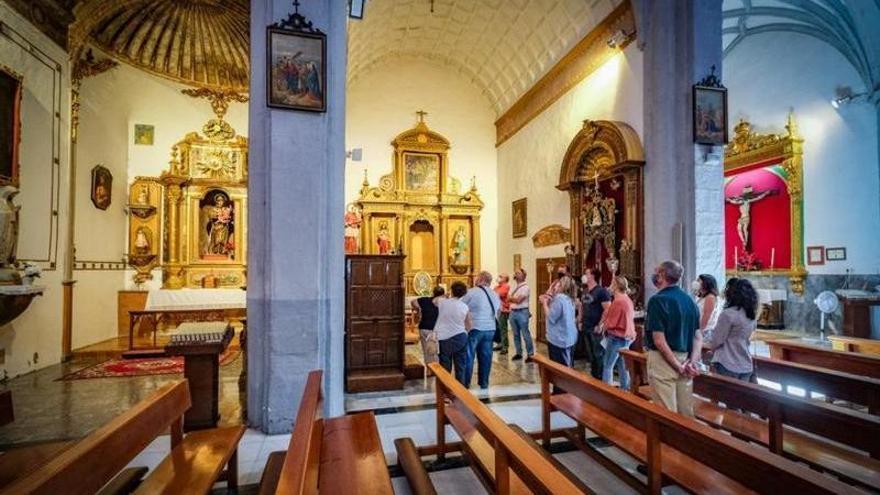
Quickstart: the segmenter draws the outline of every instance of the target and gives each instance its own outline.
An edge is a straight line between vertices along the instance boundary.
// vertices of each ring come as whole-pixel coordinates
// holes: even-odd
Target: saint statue
[[[134,243],[135,247],[135,251],[137,255],[147,255],[151,253],[149,237],[144,227],[141,227],[137,229]]]
[[[749,250],[750,232],[750,208],[751,204],[760,200],[771,194],[776,194],[778,191],[774,189],[757,192],[754,191],[751,185],[745,185],[740,196],[734,196],[726,198],[726,202],[739,206],[740,215],[738,220],[737,227],[738,234],[745,250]]]
[[[595,202],[591,208],[590,215],[591,219],[589,225],[592,227],[601,227],[603,223],[601,212],[597,204]]]
[[[350,204],[344,217],[344,224],[345,228],[344,232],[345,242],[345,254],[356,254],[359,252],[358,245],[358,241],[360,233],[361,219],[356,207],[354,204]]]
[[[149,205],[149,193],[147,185],[142,185],[139,189],[137,200],[137,205]]]
[[[468,241],[464,226],[459,226],[459,227],[454,234],[452,240],[453,265],[467,265],[467,260],[466,253]]]
[[[392,240],[388,228],[387,222],[381,222],[379,225],[379,230],[377,236],[377,241],[379,254],[390,254]]]
[[[206,236],[202,244],[202,258],[211,258],[232,259],[234,255],[234,243],[231,236],[233,229],[233,205],[229,201],[227,196],[221,192],[216,192],[213,197],[213,204],[207,204],[201,208],[203,231]]]

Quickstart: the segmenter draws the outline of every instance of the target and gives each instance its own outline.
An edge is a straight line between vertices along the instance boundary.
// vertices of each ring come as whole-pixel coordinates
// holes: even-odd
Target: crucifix
[[[739,196],[726,197],[726,201],[739,207],[740,214],[737,225],[737,231],[743,246],[744,250],[748,251],[750,238],[750,205],[772,194],[776,194],[778,191],[774,189],[770,189],[758,192],[754,192],[752,185],[746,185]]]
[[[415,113],[417,114],[419,121],[419,123],[424,123],[424,117],[428,115],[428,113],[422,110],[420,110]]]

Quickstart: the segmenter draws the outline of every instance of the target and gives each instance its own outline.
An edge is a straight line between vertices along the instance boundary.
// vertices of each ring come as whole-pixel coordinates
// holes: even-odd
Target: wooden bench
[[[836,350],[875,355],[880,355],[880,340],[862,338],[836,335],[837,336],[829,336],[828,339],[832,344],[832,348]]]
[[[834,350],[807,344],[793,339],[767,341],[770,350],[771,358],[786,361],[809,365],[875,378],[880,378],[880,356],[843,351]]]
[[[322,418],[321,370],[316,370],[309,373],[287,451],[271,454],[260,485],[260,494],[343,494],[350,493],[393,494],[392,485],[373,412],[358,413],[336,418]]]
[[[766,446],[770,451],[808,464],[816,469],[829,472],[866,487],[880,487],[880,418],[779,392],[763,386],[705,372],[694,379],[694,394],[709,400],[695,400],[694,407],[696,417],[712,426],[729,432],[739,438]],[[622,353],[629,369],[638,368],[637,379],[632,384],[643,383],[647,362],[645,354],[626,351]],[[649,387],[634,388],[633,390],[646,399],[650,394]],[[755,413],[758,417],[742,413],[737,410]]]
[[[583,428],[587,428],[608,440],[626,453],[647,465],[647,492],[655,494],[661,493],[664,477],[694,493],[776,493],[823,494],[860,493],[856,488],[832,479],[756,446],[750,445],[688,418],[677,414],[536,354],[535,359],[541,374],[542,404],[542,422],[545,444],[549,441],[551,411],[559,411],[575,420],[579,425],[579,433],[572,436],[572,441],[624,480],[644,492],[645,487],[629,473],[579,441],[584,435]],[[560,387],[568,393],[551,395],[551,385]]]
[[[17,494],[42,494],[89,495],[97,493],[157,437],[170,429],[171,452],[140,484],[135,493],[208,493],[216,481],[226,479],[230,489],[237,489],[237,445],[245,430],[244,425],[199,431],[183,436],[183,414],[190,406],[190,397],[187,382],[183,380],[162,387],[147,398],[96,431],[67,448],[40,468],[10,484],[5,491]]]
[[[460,445],[469,458],[473,470],[489,492],[501,495],[527,493],[569,494],[592,493],[584,484],[567,476],[545,457],[544,453],[524,439],[486,406],[476,398],[437,363],[430,363],[429,367],[436,377],[435,387],[437,399],[437,458],[442,461],[449,450],[446,443],[446,424],[451,425],[461,439]]]

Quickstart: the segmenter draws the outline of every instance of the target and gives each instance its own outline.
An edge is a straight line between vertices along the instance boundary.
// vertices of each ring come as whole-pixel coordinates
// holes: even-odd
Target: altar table
[[[145,309],[154,311],[163,310],[190,310],[213,309],[241,309],[246,308],[246,291],[237,288],[235,289],[184,289],[170,290],[164,289],[148,291]]]

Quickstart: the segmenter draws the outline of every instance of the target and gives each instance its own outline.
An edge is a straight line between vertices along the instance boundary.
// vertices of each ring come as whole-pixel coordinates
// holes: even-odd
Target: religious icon
[[[21,124],[20,115],[22,92],[22,77],[0,66],[0,186],[7,185],[18,186],[19,178],[19,153]]]
[[[209,191],[199,203],[200,211],[200,257],[204,260],[231,260],[235,258],[234,227],[234,205],[230,200],[226,192],[219,190]]]
[[[453,235],[452,240],[452,265],[460,266],[464,266],[468,264],[467,249],[468,239],[464,226],[459,226]]]
[[[135,124],[134,133],[134,144],[139,145],[154,145],[154,125]]]
[[[112,174],[108,169],[100,165],[96,165],[91,172],[91,199],[95,207],[102,210],[106,210],[111,203],[112,185]]]
[[[404,164],[406,189],[416,191],[439,192],[439,178],[440,174],[439,167],[439,155],[408,153],[404,153]]]
[[[137,199],[137,205],[149,205],[149,190],[147,185],[142,185],[139,189]]]
[[[151,253],[151,244],[149,239],[150,235],[146,227],[141,226],[137,229],[134,243],[135,247],[135,251],[137,255],[147,255]]]
[[[527,236],[527,198],[523,198],[513,202],[512,207],[512,236],[515,238]]]
[[[377,236],[377,241],[379,254],[390,254],[391,250],[392,241],[387,222],[384,221],[379,224],[379,228]]]
[[[734,205],[739,206],[740,213],[737,224],[737,231],[743,246],[746,251],[750,248],[750,231],[749,233],[751,220],[750,212],[751,204],[756,202],[772,194],[776,194],[778,191],[774,189],[770,189],[756,193],[751,185],[746,185],[739,196],[726,197],[726,201]]]
[[[699,86],[695,85],[693,89],[693,109],[694,141],[699,144],[722,145],[728,142],[727,119],[727,90],[723,88]]]
[[[323,33],[288,30],[277,27],[269,27],[267,32],[269,49],[268,60],[269,67],[267,96],[269,107],[324,112],[326,108],[326,62],[325,45],[326,37]]]
[[[355,204],[349,204],[346,212],[344,216],[344,224],[345,228],[344,233],[345,243],[344,245],[346,254],[357,254],[359,250],[358,242],[360,234],[360,229],[362,221],[359,213]]]

